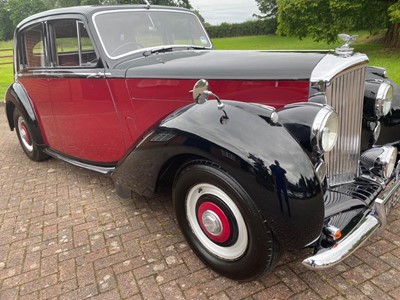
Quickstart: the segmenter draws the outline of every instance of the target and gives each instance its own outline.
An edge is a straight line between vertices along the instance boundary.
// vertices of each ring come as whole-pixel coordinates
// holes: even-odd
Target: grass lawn
[[[235,49],[242,50],[248,50],[252,49],[257,50],[313,50],[321,50],[333,49],[341,45],[341,43],[330,45],[323,42],[315,42],[310,38],[306,38],[302,40],[298,40],[297,38],[269,35],[267,36],[252,36],[228,38],[223,38],[213,39],[213,42],[216,49],[220,49],[231,50]],[[400,85],[400,49],[391,50],[385,49],[380,44],[368,39],[368,34],[363,32],[359,34],[359,38],[355,45],[353,45],[355,51],[367,54],[370,60],[370,66],[377,66],[386,68],[389,77]]]
[[[0,101],[4,101],[4,96],[5,92],[8,87],[13,81],[13,65],[11,64],[6,64],[4,65],[0,65]],[[6,41],[8,42],[0,41],[0,49],[11,49],[13,45],[12,41]],[[0,51],[0,56],[12,56],[13,52],[14,51],[11,50],[7,51]],[[13,61],[12,60],[12,58],[0,58],[0,63]]]
[[[310,38],[299,40],[295,38],[270,35],[266,36],[252,36],[229,38],[212,39],[216,49],[227,49],[248,50],[252,49],[257,50],[309,50],[332,49],[342,44],[339,43],[332,45],[322,42],[315,42]],[[359,52],[366,53],[370,59],[370,65],[383,67],[387,69],[389,77],[400,85],[400,49],[390,50],[385,49],[379,44],[372,40],[368,40],[368,33],[361,32],[357,43],[354,46],[355,50]],[[13,81],[13,67],[11,63],[7,65],[0,65],[0,101],[4,101],[3,96],[7,88]],[[12,41],[0,42],[0,49],[12,49]],[[12,51],[0,51],[0,56],[12,55]],[[0,58],[0,62],[9,61],[9,59]]]

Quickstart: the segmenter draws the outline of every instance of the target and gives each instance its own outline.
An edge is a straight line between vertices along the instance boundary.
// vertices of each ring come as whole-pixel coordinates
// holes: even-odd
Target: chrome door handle
[[[86,77],[89,78],[103,78],[105,77],[104,73],[100,72],[96,73],[90,74]]]

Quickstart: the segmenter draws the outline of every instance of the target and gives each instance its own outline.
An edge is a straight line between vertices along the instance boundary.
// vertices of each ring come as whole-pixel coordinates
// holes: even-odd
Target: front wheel
[[[18,109],[15,109],[13,117],[14,119],[14,124],[18,138],[22,148],[27,156],[34,161],[41,161],[47,159],[49,156],[39,150],[35,143],[32,135],[32,131],[30,125],[26,121],[23,116]]]
[[[174,184],[173,197],[177,220],[182,231],[189,244],[202,261],[215,271],[227,277],[237,280],[249,280],[260,275],[274,266],[282,252],[280,247],[267,225],[258,211],[256,206],[241,186],[228,174],[215,165],[205,161],[196,161],[185,166],[178,174]]]

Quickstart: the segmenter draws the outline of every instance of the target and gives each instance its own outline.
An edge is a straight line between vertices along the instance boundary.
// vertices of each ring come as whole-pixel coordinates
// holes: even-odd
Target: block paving
[[[0,299],[219,299],[400,299],[400,210],[396,207],[391,213],[388,227],[381,237],[369,241],[351,257],[333,268],[318,272],[308,270],[301,265],[301,261],[310,251],[286,252],[278,266],[271,272],[254,281],[241,283],[224,278],[207,268],[191,251],[178,228],[170,196],[161,194],[150,199],[136,196],[131,200],[122,200],[117,197],[110,178],[54,159],[39,163],[32,162],[24,155],[14,132],[9,131],[4,112],[0,115]]]

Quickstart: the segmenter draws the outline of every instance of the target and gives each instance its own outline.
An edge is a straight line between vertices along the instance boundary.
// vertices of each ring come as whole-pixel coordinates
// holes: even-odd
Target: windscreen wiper
[[[172,52],[172,51],[174,47],[172,46],[168,46],[170,47],[163,47],[155,49],[149,50],[147,50],[143,52],[143,56],[145,56],[146,57],[151,55],[152,54],[157,53]]]
[[[200,50],[209,49],[204,46],[192,45],[186,46],[174,45],[176,46],[172,46],[162,47],[150,50],[147,50],[143,52],[143,56],[147,57],[155,53],[159,53],[172,52],[174,48],[179,48],[191,50],[190,49]]]
[[[195,50],[199,49],[201,50],[206,49],[210,49],[204,46],[195,45],[191,45],[187,48],[190,49],[197,49]]]

